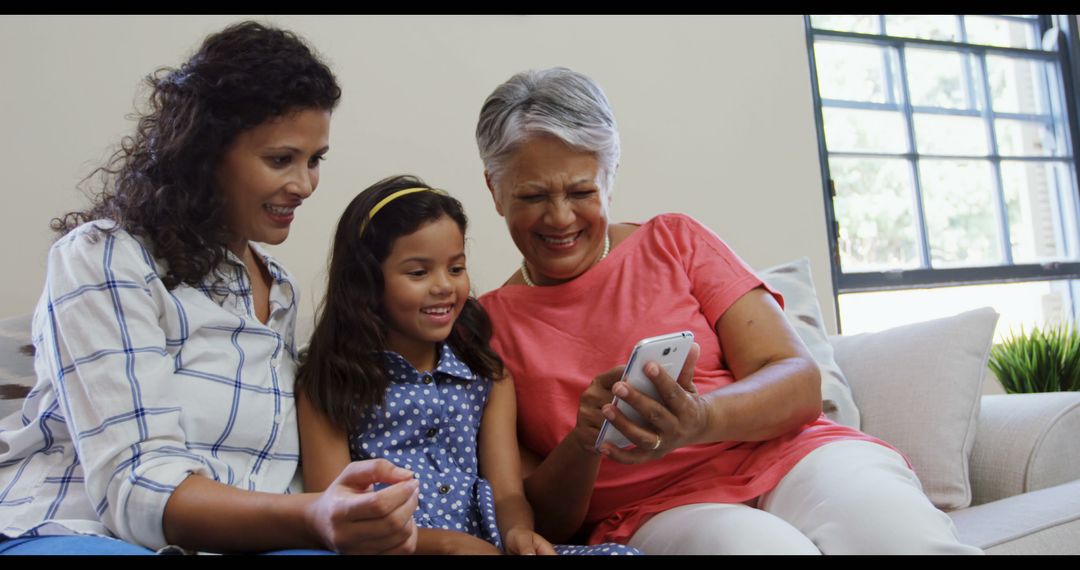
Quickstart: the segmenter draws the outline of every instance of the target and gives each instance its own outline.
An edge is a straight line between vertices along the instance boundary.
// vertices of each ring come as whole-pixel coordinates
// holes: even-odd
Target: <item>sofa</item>
[[[980,547],[990,554],[1080,554],[1080,393],[984,395],[986,384],[997,382],[985,366],[998,314],[988,308],[875,333],[845,336],[827,335],[809,271],[809,261],[805,259],[758,271],[765,281],[784,296],[787,318],[810,349],[823,374],[823,409],[830,418],[890,442],[903,452],[916,471],[930,500],[953,519],[963,542]],[[32,356],[21,348],[30,342],[30,315],[0,320],[0,418],[19,411],[24,397],[34,383]]]
[[[962,542],[980,547],[990,554],[1080,554],[1080,392],[1006,395],[987,365],[999,314],[989,307],[873,333],[837,336],[827,334],[810,273],[809,259],[803,259],[757,271],[765,282],[784,296],[786,317],[810,351],[822,372],[823,411],[832,419],[888,441],[907,457],[931,501],[953,519]]]
[[[948,363],[936,362],[934,357],[909,350],[916,344],[935,345],[942,354],[971,339],[948,339],[961,325],[982,320],[991,332],[997,314],[987,309],[868,335],[829,338],[836,360],[846,375],[862,417],[861,429],[895,445],[908,457],[933,503],[951,516],[963,542],[980,547],[989,554],[1080,554],[1080,392],[1033,394],[983,394],[983,387],[972,381],[969,395],[941,387],[941,379],[960,376],[955,367],[927,383],[939,389],[921,389],[896,382],[890,387],[881,384],[909,374],[908,367],[948,369]],[[985,367],[985,353],[978,363],[985,382],[998,382]],[[924,359],[921,365],[913,365],[904,359]]]

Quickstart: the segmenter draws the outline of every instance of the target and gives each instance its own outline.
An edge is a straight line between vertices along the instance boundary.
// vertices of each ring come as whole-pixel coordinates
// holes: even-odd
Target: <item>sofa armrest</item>
[[[988,503],[1000,499],[1062,484],[1080,478],[1080,392],[1057,392],[1057,393],[989,395],[983,397],[970,464],[972,481],[973,505]]]
[[[982,548],[989,554],[1054,554],[1075,555],[1080,554],[1080,542],[1077,538],[1080,527],[1080,479],[1066,484],[1023,494],[976,506],[949,512],[948,516],[954,521],[961,542]]]

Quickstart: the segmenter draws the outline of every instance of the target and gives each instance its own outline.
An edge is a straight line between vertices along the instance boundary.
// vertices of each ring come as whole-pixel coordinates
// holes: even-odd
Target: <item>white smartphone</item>
[[[647,362],[654,361],[673,378],[677,378],[693,343],[694,335],[689,330],[643,339],[634,347],[621,379],[639,391],[658,401],[663,402],[653,384],[644,373],[644,367]],[[606,419],[600,430],[595,446],[598,450],[604,442],[609,442],[622,449],[633,444]],[[616,396],[612,403],[633,422],[639,425],[648,426],[648,422],[629,405]]]

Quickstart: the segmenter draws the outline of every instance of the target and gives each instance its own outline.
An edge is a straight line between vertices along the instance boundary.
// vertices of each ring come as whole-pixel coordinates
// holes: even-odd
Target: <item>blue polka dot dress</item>
[[[368,411],[349,437],[350,452],[353,460],[384,458],[415,473],[420,483],[419,505],[413,516],[419,528],[435,528],[465,532],[503,548],[496,521],[493,494],[490,484],[479,476],[477,443],[480,423],[491,387],[491,380],[479,377],[461,361],[447,344],[441,344],[438,364],[432,372],[419,372],[401,356],[392,352],[385,352],[385,366],[391,381],[383,404]],[[555,546],[559,554],[638,554],[634,549],[615,543],[593,546]]]

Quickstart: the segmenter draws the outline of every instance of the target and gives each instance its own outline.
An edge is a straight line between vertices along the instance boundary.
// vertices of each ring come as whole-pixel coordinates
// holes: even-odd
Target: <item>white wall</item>
[[[290,239],[274,252],[299,278],[305,294],[301,310],[310,317],[321,292],[332,226],[352,195],[390,173],[413,173],[456,194],[471,217],[470,269],[477,294],[499,285],[520,260],[487,196],[472,134],[480,104],[495,86],[520,69],[563,65],[593,76],[607,92],[621,127],[623,150],[613,211],[615,221],[643,221],[657,212],[688,212],[712,227],[752,265],[759,268],[809,255],[828,328],[835,330],[821,186],[805,38],[801,16],[590,17],[524,16],[360,17],[289,17],[259,18],[300,32],[329,60],[345,91],[332,125],[331,148],[317,194],[298,213]],[[128,115],[141,96],[140,79],[158,66],[177,65],[210,33],[242,18],[217,16],[63,17],[6,16],[0,19],[0,152],[7,204],[0,209],[3,277],[0,318],[31,312],[43,282],[44,257],[52,237],[46,225],[51,217],[86,204],[74,187],[134,125]]]

